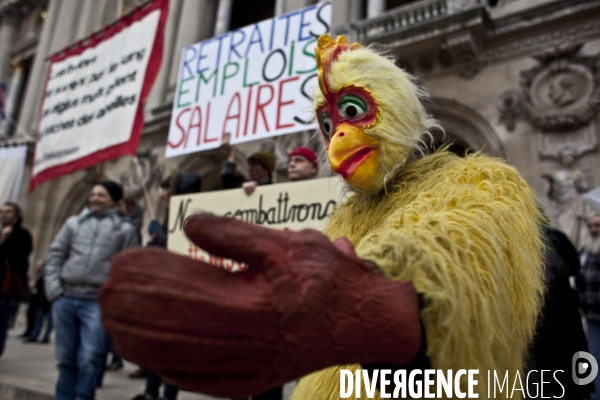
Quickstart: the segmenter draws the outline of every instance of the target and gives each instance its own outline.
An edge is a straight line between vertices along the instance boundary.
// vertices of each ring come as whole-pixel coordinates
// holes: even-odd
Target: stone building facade
[[[374,45],[395,55],[398,65],[414,74],[432,96],[430,110],[441,122],[447,133],[437,141],[454,141],[456,150],[472,149],[501,157],[518,168],[540,197],[547,214],[556,224],[567,209],[572,212],[583,190],[600,185],[600,153],[597,145],[600,134],[600,0],[333,0],[333,34],[346,34],[350,39]],[[51,240],[67,217],[78,212],[85,205],[90,187],[99,177],[121,181],[129,195],[136,197],[146,210],[147,224],[150,216],[148,208],[158,209],[158,181],[173,169],[199,172],[203,178],[203,191],[217,189],[224,153],[216,150],[168,159],[164,157],[180,52],[186,46],[239,27],[313,4],[312,0],[170,0],[170,11],[165,31],[164,57],[158,77],[145,106],[145,125],[138,152],[145,184],[149,188],[151,204],[147,205],[130,156],[125,157],[42,184],[28,195],[28,179],[23,182],[20,199],[25,209],[25,224],[31,229],[36,241],[35,258],[44,257]],[[29,147],[26,175],[29,175],[39,106],[50,54],[83,39],[145,2],[141,0],[0,0],[0,82],[7,84],[6,111],[15,123],[4,122],[0,127],[0,147],[26,143]],[[319,148],[312,131],[238,146],[240,172],[245,175],[244,156],[260,148],[272,149],[278,157],[277,181],[285,181],[286,152],[295,145],[306,144]],[[583,242],[575,226],[572,239]],[[328,174],[326,166],[320,173]]]

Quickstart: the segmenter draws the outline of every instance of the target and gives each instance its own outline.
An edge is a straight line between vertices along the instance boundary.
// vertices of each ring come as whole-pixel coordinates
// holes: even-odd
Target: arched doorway
[[[466,152],[480,151],[483,153],[495,157],[506,158],[506,152],[503,145],[495,131],[486,119],[481,116],[478,112],[465,105],[453,100],[441,98],[433,98],[429,111],[439,122],[445,131],[445,136],[438,132],[433,133],[435,143],[432,147],[436,148],[445,143],[452,143],[449,150],[463,157]]]
[[[49,226],[38,233],[38,241],[36,251],[36,258],[45,258],[47,250],[60,229],[69,217],[79,214],[87,204],[90,191],[93,185],[85,180],[79,180],[68,190],[66,195],[61,199],[56,208],[56,212],[50,222]],[[54,207],[49,205],[50,210]],[[48,209],[46,212],[51,215]],[[45,250],[40,252],[40,248]]]

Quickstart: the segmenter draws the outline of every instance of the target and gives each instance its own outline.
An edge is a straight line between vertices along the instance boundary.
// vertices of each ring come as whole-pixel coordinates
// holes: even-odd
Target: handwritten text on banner
[[[233,271],[243,270],[247,267],[242,264],[210,255],[192,244],[183,231],[183,223],[188,216],[201,212],[208,212],[266,226],[267,228],[299,230],[307,228],[322,230],[336,207],[344,198],[342,181],[338,176],[333,177],[299,182],[259,186],[251,196],[247,196],[242,189],[238,189],[174,196],[170,198],[168,237],[168,246],[169,250]]]
[[[50,67],[47,84],[43,96],[33,170],[33,177],[55,167],[76,161],[129,141],[131,137],[140,98],[161,15],[161,9],[158,8],[113,36],[95,45],[86,48],[78,54],[53,62]]]
[[[185,48],[182,53],[180,69],[174,100],[166,156],[170,157],[215,148],[220,145],[223,133],[230,133],[232,143],[241,143],[316,128],[312,110],[312,94],[317,85],[317,67],[314,50],[318,36],[329,31],[331,18],[331,3],[323,2],[215,37]]]

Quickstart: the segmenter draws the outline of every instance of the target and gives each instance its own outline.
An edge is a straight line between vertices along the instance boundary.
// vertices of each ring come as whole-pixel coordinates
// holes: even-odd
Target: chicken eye
[[[320,115],[320,125],[323,132],[327,134],[328,137],[331,137],[332,127],[332,121],[328,113],[325,112]]]
[[[343,118],[348,119],[356,119],[360,118],[366,114],[368,110],[368,107],[365,101],[361,98],[357,96],[353,95],[344,95],[339,101],[337,105],[339,113]]]

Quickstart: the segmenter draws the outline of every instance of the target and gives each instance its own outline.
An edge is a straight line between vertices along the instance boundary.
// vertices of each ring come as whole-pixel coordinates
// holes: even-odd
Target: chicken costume
[[[340,396],[340,368],[355,370],[370,363],[410,364],[422,349],[434,369],[479,369],[479,398],[487,398],[487,370],[494,370],[501,377],[508,370],[510,387],[518,370],[522,374],[527,348],[532,340],[543,295],[541,219],[534,193],[515,170],[501,161],[476,154],[460,158],[444,150],[423,157],[420,147],[435,124],[421,104],[425,96],[392,61],[340,36],[335,42],[326,34],[318,40],[319,91],[315,99],[315,109],[332,169],[343,177],[354,194],[335,211],[323,235],[315,231],[281,232],[228,219],[206,215],[190,216],[184,228],[190,239],[211,253],[249,263],[249,270],[233,275],[194,260],[157,250],[129,252],[115,260],[110,280],[101,295],[104,323],[121,355],[155,370],[181,387],[222,396],[243,397],[305,375],[294,392],[293,399],[332,399]],[[156,321],[156,313],[171,316],[167,322]],[[162,287],[151,284],[156,279],[168,280]],[[174,268],[171,274],[164,273],[166,263]],[[466,379],[461,381],[461,389],[466,392]]]

